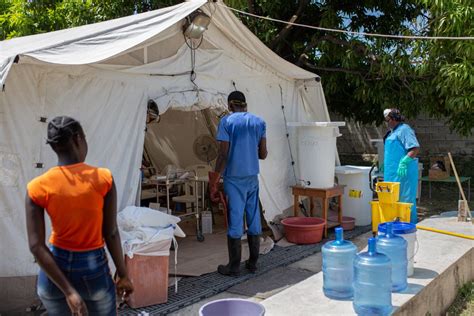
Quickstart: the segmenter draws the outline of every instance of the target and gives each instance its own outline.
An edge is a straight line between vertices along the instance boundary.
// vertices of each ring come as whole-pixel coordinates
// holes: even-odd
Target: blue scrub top
[[[393,179],[397,178],[397,172],[400,160],[407,154],[409,150],[416,147],[420,147],[419,143],[413,130],[410,126],[404,123],[400,123],[393,131],[391,131],[385,140],[384,149],[385,147],[384,160],[384,177],[385,181],[396,181]],[[413,165],[417,167],[417,163],[412,162]]]
[[[238,112],[224,116],[220,121],[217,134],[217,141],[229,142],[229,150],[224,177],[241,177],[254,176],[259,174],[259,163],[258,150],[261,139],[266,137],[266,125],[263,119],[257,116],[247,112]]]

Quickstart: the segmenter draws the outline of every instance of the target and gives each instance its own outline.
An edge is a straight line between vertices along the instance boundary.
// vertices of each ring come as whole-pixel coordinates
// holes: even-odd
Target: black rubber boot
[[[247,235],[247,237],[249,248],[249,254],[250,252],[249,260],[246,261],[246,267],[251,273],[255,273],[257,269],[257,263],[259,255],[260,245],[260,236],[258,235]]]
[[[230,276],[238,276],[240,273],[241,251],[241,238],[235,239],[227,236],[227,240],[229,257],[229,263],[226,265],[219,265],[217,270],[220,274]]]

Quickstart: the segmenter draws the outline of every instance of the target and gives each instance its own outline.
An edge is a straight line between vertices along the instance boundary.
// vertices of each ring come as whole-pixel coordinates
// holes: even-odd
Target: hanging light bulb
[[[184,35],[191,39],[199,39],[207,29],[209,25],[211,20],[209,16],[202,12],[203,11],[198,10],[187,17],[187,23],[185,24]]]

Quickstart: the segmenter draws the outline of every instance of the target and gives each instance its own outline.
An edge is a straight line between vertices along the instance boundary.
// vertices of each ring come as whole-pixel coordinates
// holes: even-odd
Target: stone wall
[[[446,155],[451,152],[459,174],[465,176],[474,176],[474,136],[466,137],[461,136],[456,133],[452,133],[443,121],[435,119],[422,115],[415,119],[406,121],[415,131],[421,147],[420,160],[424,165],[425,173],[428,168],[430,156],[439,155]],[[383,138],[387,129],[385,126],[365,125],[349,121],[346,126],[340,129],[342,136],[338,138],[337,144],[340,157],[342,164],[370,164],[370,161],[377,152],[376,147],[369,140]],[[330,118],[334,121],[345,121],[333,113]]]

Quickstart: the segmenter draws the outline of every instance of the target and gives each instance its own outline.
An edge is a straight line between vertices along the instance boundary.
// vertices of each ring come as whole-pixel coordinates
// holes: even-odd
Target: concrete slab
[[[36,276],[29,276],[25,277],[0,277],[0,315],[5,315],[20,314],[24,312],[29,305],[39,302],[38,301],[35,290],[36,282]]]
[[[451,236],[418,230],[417,234],[419,249],[415,257],[415,274],[408,279],[409,285],[408,289],[401,293],[392,293],[392,303],[395,308],[394,314],[405,315],[424,315],[428,313],[432,315],[441,315],[455,298],[458,288],[463,284],[474,279],[473,267],[472,265],[474,253],[472,240],[458,238]],[[319,273],[261,302],[267,310],[266,315],[355,315],[352,306],[352,300],[342,301],[331,300],[324,296],[322,289],[322,273]],[[469,223],[460,223],[453,217],[426,218],[420,225],[441,229],[463,234],[473,235],[473,226]]]
[[[286,267],[281,267],[270,271],[267,273],[241,283],[228,289],[227,292],[243,295],[250,297],[255,297],[263,299],[267,298],[313,275],[315,273],[307,270],[297,269]]]

